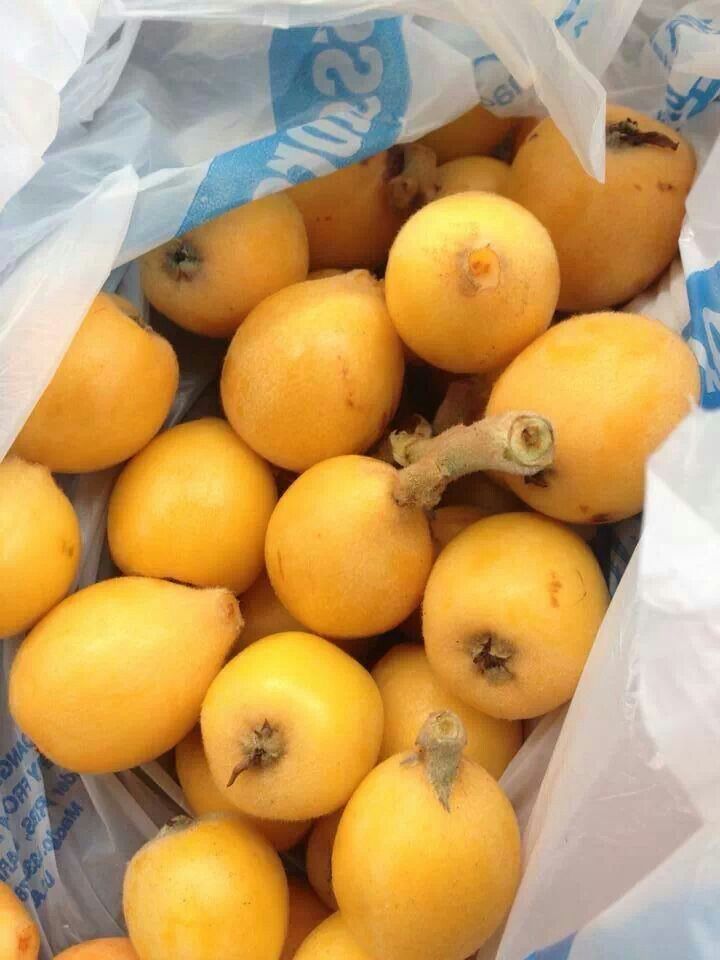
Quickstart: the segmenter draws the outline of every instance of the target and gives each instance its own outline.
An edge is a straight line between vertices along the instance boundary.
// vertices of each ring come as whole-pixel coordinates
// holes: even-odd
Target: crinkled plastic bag
[[[269,0],[35,0],[0,8],[0,162],[0,455],[4,454],[56,368],[94,294],[105,282],[141,303],[134,257],[176,234],[241,203],[419,136],[477,103],[509,116],[550,111],[591,173],[602,178],[604,96],[656,114],[692,139],[704,168],[689,199],[679,263],[634,305],[684,333],[702,366],[703,407],[720,407],[720,148],[715,146],[720,120],[720,14],[716,3],[624,0],[334,0],[281,3]],[[608,576],[617,591],[573,703],[540,722],[502,779],[523,826],[526,854],[525,878],[506,927],[480,953],[481,960],[658,958],[696,960],[718,956],[716,844],[720,773],[715,747],[720,705],[713,681],[720,538],[715,460],[720,420],[699,410],[686,421],[651,463],[643,537],[631,560],[640,524],[631,520],[614,528]],[[10,883],[42,925],[44,959],[79,940],[122,932],[120,888],[125,861],[185,801],[161,762],[116,776],[82,777],[49,764],[3,712],[0,725],[0,880]],[[81,517],[84,549],[80,586],[114,573],[105,544],[104,511],[116,471],[62,480]],[[181,359],[182,384],[169,422],[208,410],[223,348],[167,326]],[[17,640],[3,650],[3,690]]]

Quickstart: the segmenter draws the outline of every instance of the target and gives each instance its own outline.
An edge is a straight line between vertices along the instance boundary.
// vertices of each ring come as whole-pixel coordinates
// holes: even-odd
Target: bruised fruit
[[[0,637],[8,637],[28,629],[66,595],[76,577],[81,553],[81,543],[78,519],[70,502],[54,481],[48,469],[38,464],[27,463],[19,458],[11,456],[0,464]]]
[[[353,936],[340,913],[335,913],[318,926],[302,944],[295,956],[297,960],[374,960]]]
[[[393,646],[371,671],[381,693],[384,710],[384,732],[380,755],[381,761],[397,753],[412,749],[419,728],[430,713],[450,709],[460,718],[467,733],[466,757],[481,765],[495,778],[499,778],[522,744],[522,726],[520,722],[496,719],[468,706],[456,696],[443,688],[430,667],[425,651],[418,645],[407,643]]]
[[[382,266],[394,237],[411,210],[435,194],[435,158],[431,151],[411,145],[395,147],[323,177],[305,181],[294,187],[288,194],[299,208],[305,222],[310,250],[310,268],[313,272],[325,268],[351,269],[361,267],[372,269]]]
[[[455,373],[481,373],[503,366],[549,326],[556,306],[559,287],[558,261],[547,230],[526,210],[506,198],[488,193],[472,192],[443,197],[420,210],[402,228],[391,249],[385,279],[387,308],[401,338],[417,355],[430,364]]]
[[[456,158],[487,154],[500,144],[509,134],[517,121],[513,118],[506,118],[497,116],[481,106],[477,105],[451,122],[424,136],[421,142],[432,149],[436,155],[438,163],[443,164]]]
[[[341,809],[333,813],[325,816],[316,821],[309,835],[306,847],[306,869],[308,880],[317,895],[330,910],[338,909],[332,886],[332,851],[337,830],[343,810]]]
[[[554,709],[572,697],[608,604],[608,591],[597,560],[583,539],[557,522],[528,512],[491,516],[462,531],[440,554],[429,579],[423,602],[423,635],[429,664],[440,683],[468,705],[491,716],[507,719],[532,718]]]
[[[351,798],[340,821],[333,852],[333,883],[342,916],[351,932],[372,957],[395,960],[464,960],[478,949],[500,925],[512,904],[520,877],[520,835],[512,806],[496,782],[483,768],[463,756],[465,733],[459,717],[448,711],[430,714],[421,729],[414,752],[397,754],[384,761],[369,774]]]
[[[56,955],[55,960],[139,960],[138,956],[128,938],[105,938],[88,941],[69,948]]]
[[[199,590],[151,578],[123,577],[98,582],[65,599],[31,631],[21,645],[12,664],[9,683],[9,707],[14,720],[44,755],[67,769],[83,773],[103,773],[123,770],[146,762],[171,749],[195,725],[205,693],[236,639],[243,623],[234,596],[225,589]]]
[[[0,956],[5,960],[37,960],[39,954],[40,940],[38,929],[31,917],[8,883],[0,883]]]
[[[286,934],[288,921],[288,893],[286,877],[278,855],[260,834],[237,818],[218,814],[195,821],[179,817],[138,851],[128,864],[123,887],[123,907],[129,935],[142,960],[279,960]]]
[[[266,574],[261,574],[241,598],[244,626],[240,640],[242,647],[245,648],[256,641],[273,634],[290,631],[302,631],[306,628],[284,607],[278,598]]]
[[[120,297],[98,294],[55,374],[36,405],[14,443],[13,452],[28,460],[43,463],[52,471],[77,473],[95,471],[120,463],[136,453],[158,432],[169,412],[178,384],[178,362],[171,345],[163,338],[141,323],[133,305]]]
[[[551,119],[545,119],[528,135],[513,161],[506,194],[529,210],[549,230],[560,262],[561,287],[558,305],[560,310],[589,312],[625,303],[649,285],[675,257],[688,193],[695,173],[695,159],[691,146],[671,128],[656,120],[624,106],[607,106],[605,183],[600,183],[584,170],[574,151]]]
[[[401,345],[387,311],[379,283],[365,271],[355,271],[341,276],[306,282],[287,288],[264,302],[249,316],[232,341],[222,370],[221,391],[224,410],[235,431],[257,452],[280,467],[299,472],[321,460],[341,454],[365,451],[381,436],[397,407],[402,387],[404,365]]]
[[[187,330],[211,337],[230,337],[253,308],[265,298],[286,286],[305,280],[308,270],[308,242],[303,220],[297,208],[285,194],[274,194],[233,209],[147,253],[140,261],[141,282],[146,297],[157,310]]]
[[[268,466],[221,418],[204,418],[179,425],[159,435],[124,468],[112,492],[108,512],[108,541],[114,561],[124,573],[167,578],[197,586],[222,586],[239,593],[247,589],[262,571],[265,530],[277,498],[275,482]]]
[[[306,882],[297,878],[290,877],[288,881],[289,895],[289,919],[287,936],[280,960],[293,960],[297,953],[298,949],[308,935],[328,917],[329,911]]]
[[[450,161],[440,166],[437,171],[437,180],[439,188],[437,198],[470,191],[480,191],[503,194],[505,189],[510,170],[509,165],[492,157],[476,156],[467,156]]]
[[[255,818],[242,814],[230,799],[225,788],[217,785],[212,778],[202,742],[201,732],[198,725],[175,747],[175,759],[177,775],[190,810],[197,817],[212,813],[230,813],[243,818],[252,825],[280,852],[287,851],[296,845],[310,829],[312,823],[307,820],[286,821]]]
[[[339,808],[376,761],[382,735],[382,701],[370,674],[348,655],[329,642],[309,633],[289,632],[266,637],[245,649],[226,665],[212,683],[203,703],[201,720],[203,741],[212,776],[217,784],[227,783],[227,793],[242,811],[256,817],[291,820],[318,817]]]
[[[527,484],[506,476],[507,485],[531,507],[556,518],[576,523],[605,523],[631,516],[642,510],[646,461],[699,398],[700,383],[697,361],[681,337],[656,320],[640,315],[620,313],[601,313],[574,317],[557,325],[526,349],[499,378],[492,391],[487,412],[495,415],[524,403],[553,422],[556,440],[554,465]]]
[[[419,449],[418,457],[399,473],[387,463],[367,457],[347,456],[322,461],[300,476],[280,499],[269,523],[266,540],[266,566],[273,587],[283,605],[305,625],[323,635],[342,638],[363,637],[384,633],[398,625],[417,607],[433,561],[433,547],[425,511],[435,506],[452,477],[475,470],[494,468],[532,474],[552,461],[552,431],[547,423],[528,414],[512,414],[505,418],[457,427],[431,440],[417,442],[407,454]]]

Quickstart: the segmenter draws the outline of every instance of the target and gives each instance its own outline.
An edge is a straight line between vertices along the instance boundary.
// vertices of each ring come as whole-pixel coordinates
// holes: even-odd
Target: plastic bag
[[[688,298],[678,268],[645,297],[641,308],[684,330],[703,369],[703,404],[720,406],[720,202],[716,188],[720,149],[711,150],[720,124],[720,26],[715,4],[639,0],[406,0],[283,3],[235,0],[66,0],[3,10],[0,22],[13,54],[0,64],[15,85],[2,87],[0,156],[5,164],[0,220],[0,456],[4,453],[55,369],[90,301],[113,268],[109,285],[140,302],[133,257],[186,228],[252,197],[356,160],[433,128],[477,102],[512,115],[549,109],[591,171],[602,177],[604,84],[611,98],[658,114],[690,135],[706,167],[691,194],[681,248]],[[643,543],[623,578],[572,707],[542,720],[503,778],[525,831],[527,873],[506,928],[481,952],[482,960],[523,960],[527,956],[581,960],[646,955],[704,959],[716,934],[708,911],[716,869],[711,860],[718,782],[711,743],[720,714],[711,683],[717,511],[712,502],[715,421],[700,412],[687,421],[653,462]],[[80,778],[43,760],[3,713],[0,726],[0,879],[11,884],[40,919],[44,958],[81,939],[122,930],[119,888],[126,858],[184,803],[178,788],[159,762],[118,776]],[[85,553],[80,585],[113,573],[104,543],[104,511],[114,471],[65,481],[81,517]],[[184,371],[172,422],[207,402],[202,392],[217,372],[221,348],[171,330]],[[636,522],[614,531],[610,577],[618,583],[636,540]],[[679,638],[694,654],[677,667]],[[14,645],[5,644],[4,678]]]

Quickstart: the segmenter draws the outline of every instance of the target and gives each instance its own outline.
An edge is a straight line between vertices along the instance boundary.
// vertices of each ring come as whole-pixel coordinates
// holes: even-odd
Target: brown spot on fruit
[[[276,558],[278,573],[281,579],[284,579],[284,572],[283,568],[282,557],[280,551],[277,551]]]
[[[578,508],[582,514],[588,514],[590,511],[590,507],[584,504],[580,504]]]
[[[18,934],[17,947],[20,954],[26,953],[30,949],[33,939],[33,930],[26,930]]]
[[[671,192],[676,189],[675,185],[669,182],[658,181],[657,185],[658,189],[662,192]]]
[[[69,558],[72,558],[75,554],[75,546],[71,543],[66,540],[61,540],[61,550],[63,554]]]
[[[606,523],[611,522],[612,519],[610,514],[606,513],[597,513],[591,517],[589,522],[595,524],[602,524]]]
[[[551,606],[557,608],[559,605],[558,593],[562,587],[562,583],[555,572],[551,570],[551,576],[549,584],[549,594]]]
[[[538,138],[539,134],[536,132],[534,132],[527,137],[527,142],[529,142]]]
[[[634,188],[638,191],[642,191],[642,186],[643,185],[635,183],[637,184],[633,184]]]

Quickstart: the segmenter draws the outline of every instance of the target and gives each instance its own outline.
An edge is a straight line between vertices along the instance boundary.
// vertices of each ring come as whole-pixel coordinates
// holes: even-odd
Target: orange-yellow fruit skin
[[[8,883],[0,883],[0,957],[4,960],[37,960],[39,954],[40,940],[38,929],[31,917]]]
[[[229,813],[241,818],[256,828],[277,851],[283,852],[295,847],[310,829],[312,821],[285,821],[254,818],[244,815],[228,797],[224,788],[216,784],[212,777],[202,743],[201,731],[198,725],[175,747],[175,761],[177,775],[190,810],[197,818],[212,813]]]
[[[55,960],[139,960],[137,954],[128,938],[104,938],[85,942],[69,948],[56,955]]]
[[[329,916],[329,911],[306,882],[291,876],[288,880],[289,896],[289,920],[287,937],[280,960],[293,960],[300,946],[309,934],[321,924]]]
[[[198,586],[222,586],[239,593],[247,589],[262,571],[265,531],[277,498],[274,478],[267,464],[239,438],[226,422],[217,418],[204,418],[179,425],[159,435],[124,468],[111,495],[108,513],[108,541],[114,561],[124,573],[167,578]]]
[[[264,299],[284,287],[305,279],[308,271],[308,243],[302,216],[286,194],[274,194],[236,208],[147,253],[140,261],[141,279],[144,293],[156,309],[185,329],[210,337],[230,337],[251,310]],[[183,248],[188,250],[199,259],[186,277],[179,277],[171,261]]]
[[[119,297],[99,293],[84,319],[59,367],[15,441],[13,451],[25,459],[42,463],[55,472],[91,472],[120,463],[136,453],[158,432],[168,414],[178,386],[178,362],[172,347],[165,339],[130,318],[136,312],[131,304]]]
[[[373,269],[383,265],[392,241],[405,218],[403,211],[394,209],[387,183],[395,174],[394,155],[385,150],[379,154],[325,176],[298,184],[288,194],[300,210],[306,227],[310,253],[310,268],[313,272],[326,268],[352,269],[362,267]]]
[[[295,955],[296,960],[376,960],[355,940],[343,918],[336,912],[322,923],[309,935]]]
[[[0,637],[7,637],[28,629],[66,595],[76,577],[81,551],[81,543],[78,519],[70,502],[54,481],[47,468],[10,456],[0,464]]]
[[[240,601],[245,624],[240,639],[242,649],[258,640],[276,633],[291,631],[305,631],[306,627],[297,620],[282,604],[275,592],[266,574],[262,574],[247,591],[242,594]],[[374,638],[370,637],[361,638],[328,638],[356,659],[363,660],[371,653]]]
[[[342,814],[342,809],[317,820],[309,835],[306,847],[306,870],[309,882],[317,895],[328,908],[334,911],[338,909],[332,885],[332,851],[337,830]]]
[[[263,574],[257,578],[249,589],[245,591],[240,599],[244,621],[244,627],[239,640],[243,649],[256,641],[273,634],[290,631],[302,631],[306,628],[284,607],[278,598],[266,574]]]
[[[322,635],[336,637],[361,637],[379,634],[395,627],[418,606],[432,562],[433,550],[427,519],[420,509],[398,506],[392,496],[397,472],[391,465],[367,457],[347,456],[321,462],[299,477],[280,499],[270,521],[266,539],[266,567],[274,588],[283,605],[309,627]]]
[[[142,960],[278,960],[286,936],[288,920],[288,893],[286,877],[278,855],[260,834],[234,816],[219,815],[205,818],[161,834],[138,851],[127,866],[123,892],[123,909],[130,937]]]
[[[674,150],[653,145],[608,147],[604,185],[585,172],[575,154],[551,119],[544,119],[526,138],[515,157],[507,186],[507,195],[530,210],[549,230],[560,262],[561,286],[558,308],[565,311],[590,312],[625,303],[648,286],[676,256],[686,197],[695,175],[695,159],[691,146],[672,129],[654,119],[624,106],[608,106],[607,123],[615,123],[628,118],[637,122],[642,131],[656,131],[669,137],[679,146]]]
[[[221,393],[226,416],[239,435],[263,457],[284,468],[299,472],[321,460],[342,454],[363,452],[381,436],[398,406],[404,369],[401,343],[390,320],[379,284],[366,271],[355,271],[341,276],[306,282],[281,291],[254,310],[232,340],[222,372]]]
[[[571,698],[609,602],[608,591],[596,558],[584,540],[561,524],[531,513],[513,513],[486,518],[467,528],[444,549],[432,570],[423,601],[423,635],[429,664],[441,684],[470,706],[498,718],[515,719],[536,717],[553,709]],[[474,660],[476,645],[489,637],[506,648],[509,676],[486,673]]]
[[[377,760],[382,734],[382,700],[370,673],[332,643],[311,634],[289,632],[265,638],[246,648],[225,666],[209,688],[203,704],[201,719],[203,742],[214,782],[228,783],[237,765],[245,759],[241,744],[247,737],[267,724],[279,734],[282,744],[281,756],[272,763],[243,770],[226,792],[242,811],[255,817],[295,820],[319,817],[341,807]]]
[[[381,761],[397,753],[413,750],[419,729],[430,713],[451,710],[461,719],[467,735],[466,757],[481,765],[495,778],[499,778],[522,744],[523,736],[521,722],[496,719],[470,707],[453,694],[444,689],[432,671],[424,650],[418,645],[406,643],[394,646],[374,667],[372,674],[383,698],[384,714],[384,732],[380,755]]]
[[[554,466],[543,474],[545,486],[527,483],[505,476],[508,487],[531,507],[556,518],[575,523],[603,523],[631,516],[642,510],[646,461],[699,398],[700,382],[696,359],[681,337],[656,320],[639,315],[619,313],[601,313],[574,317],[557,325],[525,350],[495,383],[486,412],[491,415],[514,409],[528,409],[548,418],[553,425],[555,440]]]
[[[441,165],[437,171],[439,189],[437,198],[470,191],[481,191],[504,194],[510,170],[509,165],[492,157],[470,156],[456,159]]]
[[[66,598],[27,635],[13,661],[9,682],[9,709],[18,727],[30,736],[43,754],[67,769],[84,773],[117,772],[146,762],[170,750],[197,723],[203,696],[234,643],[242,624],[237,604],[229,590],[199,590],[151,578],[121,577],[95,583]]]
[[[547,230],[528,211],[504,197],[479,191],[443,197],[422,208],[403,226],[391,249],[385,279],[387,308],[401,338],[422,360],[454,373],[484,373],[506,364],[549,326],[557,301],[560,280],[557,258]]]
[[[391,756],[371,772],[352,797],[341,818],[333,851],[333,883],[342,916],[351,932],[371,956],[391,960],[466,960],[498,928],[511,906],[520,877],[520,834],[512,807],[495,780],[478,765],[463,758],[450,797],[450,811],[443,807],[428,781],[424,764],[404,762],[412,753]]]
[[[442,164],[460,157],[487,154],[502,142],[512,129],[517,121],[513,118],[507,118],[496,116],[481,106],[477,105],[451,122],[424,136],[421,142],[435,151],[438,163]]]

